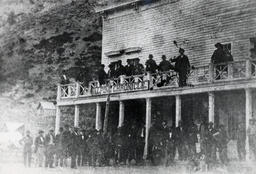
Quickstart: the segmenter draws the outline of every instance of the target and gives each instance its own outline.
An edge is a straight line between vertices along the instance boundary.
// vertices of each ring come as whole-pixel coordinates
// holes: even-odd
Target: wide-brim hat
[[[223,48],[223,45],[222,44],[218,42],[218,43],[215,44],[216,49],[217,48],[219,47]]]

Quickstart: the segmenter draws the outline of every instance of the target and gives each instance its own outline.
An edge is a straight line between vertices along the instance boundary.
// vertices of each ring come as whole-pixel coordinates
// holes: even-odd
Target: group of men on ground
[[[104,135],[101,130],[83,130],[75,127],[72,129],[67,125],[63,128],[59,128],[59,132],[56,136],[52,129],[45,135],[41,129],[34,141],[34,149],[32,149],[33,141],[29,131],[22,140],[24,144],[24,162],[25,166],[30,166],[32,153],[34,151],[36,158],[35,164],[39,167],[47,167],[51,168],[59,166],[62,167],[67,166],[67,159],[71,159],[71,168],[77,168],[77,166],[83,166],[87,165],[92,166],[121,165],[127,164],[130,165],[141,165],[146,159],[156,165],[163,164],[168,165],[172,164],[177,156],[180,161],[191,161],[196,167],[201,159],[208,165],[217,163],[217,157],[225,166],[228,162],[227,151],[227,146],[229,139],[226,129],[223,125],[215,127],[213,123],[194,124],[194,123],[183,125],[181,120],[177,127],[168,127],[165,121],[162,122],[155,122],[151,127],[149,133],[147,159],[144,155],[145,135],[145,127],[134,124],[125,125],[117,129],[116,133]],[[245,160],[245,141],[246,137],[244,124],[240,123],[238,127],[236,135],[238,156],[240,160]],[[256,126],[255,121],[251,121],[248,130],[250,148],[254,156],[256,156]]]

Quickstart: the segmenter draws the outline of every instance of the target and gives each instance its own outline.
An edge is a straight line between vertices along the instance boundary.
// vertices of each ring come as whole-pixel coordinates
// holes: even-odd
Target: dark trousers
[[[31,165],[31,161],[32,151],[31,150],[29,151],[25,151],[23,152],[24,164],[25,167],[30,167]]]
[[[180,72],[178,73],[179,75],[179,87],[187,86],[187,72]]]
[[[46,147],[46,151],[45,156],[46,156],[45,163],[45,167],[49,167],[52,168],[53,167],[54,157],[54,152],[55,148],[54,145],[49,145]]]

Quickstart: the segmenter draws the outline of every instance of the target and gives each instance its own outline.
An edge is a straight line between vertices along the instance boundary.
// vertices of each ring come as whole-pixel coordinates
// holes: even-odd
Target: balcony
[[[133,76],[120,76],[119,78],[111,79],[106,80],[106,84],[100,85],[98,81],[94,81],[90,82],[88,87],[79,82],[71,84],[62,85],[58,84],[58,101],[63,100],[71,99],[88,98],[95,98],[104,96],[108,94],[119,95],[123,94],[136,95],[136,92],[140,92],[142,94],[148,92],[161,91],[165,90],[172,91],[181,91],[188,90],[188,92],[193,93],[193,90],[199,89],[200,87],[205,86],[206,88],[213,87],[220,85],[224,87],[230,84],[236,85],[235,82],[240,85],[256,80],[256,62],[249,59],[247,60],[230,62],[226,63],[218,64],[210,64],[206,66],[195,67],[191,69],[187,79],[187,87],[179,87],[179,80],[178,75],[175,71],[161,72],[154,74],[145,74]],[[154,95],[158,95],[157,93]]]

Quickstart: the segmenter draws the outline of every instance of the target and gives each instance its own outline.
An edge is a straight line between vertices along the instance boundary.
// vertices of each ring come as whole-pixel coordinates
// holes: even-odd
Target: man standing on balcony
[[[158,68],[157,64],[156,63],[154,59],[153,61],[153,55],[151,54],[149,54],[149,58],[146,62],[146,71],[150,73],[156,73],[156,71]]]
[[[132,64],[131,60],[129,59],[127,59],[127,65],[125,67],[125,75],[128,76],[132,76],[133,75],[134,67]]]
[[[140,63],[140,59],[138,58],[135,59],[135,64],[133,69],[133,73],[131,74],[136,75],[140,75],[144,73],[144,66]]]
[[[97,76],[98,80],[101,85],[104,84],[105,84],[106,78],[107,80],[107,74],[104,69],[105,65],[103,64],[101,64],[100,68],[97,72]]]
[[[176,58],[175,59],[171,59],[171,62],[175,62],[175,71],[178,72],[179,78],[179,86],[182,87],[187,85],[186,81],[187,79],[187,75],[189,74],[190,68],[190,63],[188,57],[184,54],[185,50],[181,48],[179,50],[180,55]]]
[[[159,71],[164,72],[168,71],[172,69],[174,69],[174,68],[169,61],[166,60],[166,56],[164,55],[162,55],[162,60],[159,65],[158,68]]]

